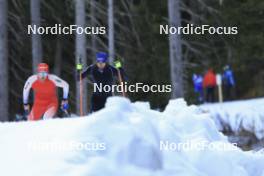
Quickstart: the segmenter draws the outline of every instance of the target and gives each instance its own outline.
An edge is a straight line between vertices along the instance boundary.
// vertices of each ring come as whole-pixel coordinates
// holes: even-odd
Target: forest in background
[[[159,25],[169,23],[169,7],[176,7],[171,14],[179,12],[180,16],[176,20],[182,27],[188,23],[197,25],[208,24],[214,26],[238,26],[238,35],[181,35],[180,42],[181,56],[173,65],[179,65],[183,73],[174,76],[182,78],[182,89],[184,97],[189,103],[195,102],[195,97],[193,92],[192,73],[203,73],[210,67],[214,68],[216,72],[223,72],[223,65],[230,64],[234,72],[236,83],[236,98],[241,99],[264,96],[264,54],[263,50],[264,38],[264,2],[260,0],[239,0],[235,1],[219,0],[189,0],[185,1],[175,0],[122,0],[118,1],[110,0],[54,0],[0,0],[0,8],[3,9],[3,1],[7,3],[7,36],[8,78],[8,85],[1,84],[1,89],[8,90],[8,101],[1,100],[1,104],[8,104],[10,121],[16,113],[23,113],[22,98],[23,87],[26,80],[32,73],[33,58],[32,53],[33,48],[31,36],[27,34],[27,26],[32,23],[32,18],[38,16],[36,9],[32,9],[32,4],[39,2],[40,26],[52,26],[57,23],[66,26],[76,23],[76,19],[85,19],[85,26],[109,26],[109,1],[113,5],[114,39],[114,58],[121,58],[130,83],[141,82],[148,84],[172,84],[171,68],[169,36],[159,34]],[[72,112],[75,112],[76,96],[75,66],[76,62],[76,35],[41,35],[41,41],[42,51],[41,58],[50,65],[52,72],[60,76],[70,84],[70,101]],[[109,32],[108,35],[86,35],[85,53],[87,65],[94,63],[96,51],[109,51]],[[171,94],[142,94],[137,93],[128,95],[132,101],[150,101],[153,108],[163,108],[171,97]],[[5,69],[5,64],[1,60],[1,67]],[[88,85],[88,97],[92,87]],[[77,2],[85,5],[77,6]],[[84,9],[86,13],[80,13]]]

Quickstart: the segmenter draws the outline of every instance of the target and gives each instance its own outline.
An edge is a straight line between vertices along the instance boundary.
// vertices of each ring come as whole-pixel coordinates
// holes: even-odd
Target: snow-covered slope
[[[260,98],[258,99],[247,100],[241,101],[237,101],[221,103],[208,104],[200,106],[202,109],[209,112],[213,118],[219,130],[223,130],[223,128],[227,127],[231,129],[233,132],[237,133],[243,130],[254,133],[258,139],[260,139],[264,138],[264,98]]]
[[[126,99],[118,97],[108,98],[106,108],[89,116],[85,117],[66,119],[58,119],[35,122],[5,123],[0,123],[0,174],[8,176],[27,176],[31,175],[44,176],[161,176],[238,176],[264,176],[264,156],[263,152],[244,152],[227,142],[226,137],[219,133],[214,123],[208,114],[203,114],[196,106],[187,106],[183,99],[172,100],[169,104],[164,112],[151,111],[147,103],[131,103]],[[170,144],[169,147],[165,144]]]

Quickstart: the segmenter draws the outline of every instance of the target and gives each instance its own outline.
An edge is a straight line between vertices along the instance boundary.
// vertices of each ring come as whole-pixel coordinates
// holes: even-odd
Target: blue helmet
[[[100,52],[96,53],[96,62],[100,62],[104,63],[107,62],[108,56],[105,52]]]

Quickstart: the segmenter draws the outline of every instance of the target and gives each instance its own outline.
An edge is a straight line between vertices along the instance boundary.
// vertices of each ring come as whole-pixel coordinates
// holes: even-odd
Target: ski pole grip
[[[114,65],[115,63],[115,68],[119,69],[120,67],[121,69],[122,65],[120,61],[115,61]]]
[[[83,69],[82,59],[83,58],[79,57],[77,65],[76,64],[76,68],[79,72],[80,71]]]

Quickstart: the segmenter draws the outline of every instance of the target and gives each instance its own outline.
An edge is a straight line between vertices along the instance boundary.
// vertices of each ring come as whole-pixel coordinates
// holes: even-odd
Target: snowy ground
[[[147,103],[130,103],[128,99],[113,97],[108,100],[106,108],[87,117],[74,118],[68,119],[59,119],[35,122],[24,122],[0,123],[0,175],[11,176],[27,176],[31,175],[48,176],[160,176],[264,176],[264,152],[244,152],[228,142],[226,137],[219,132],[209,114],[202,113],[197,106],[187,106],[185,102],[181,99],[171,101],[164,112],[151,111]]]
[[[208,104],[200,106],[204,111],[209,111],[218,128],[221,131],[227,128],[231,130],[232,132],[237,133],[237,134],[243,130],[253,133],[260,140],[264,138],[264,98],[261,98],[257,99],[247,100],[241,101],[237,101],[221,103]]]

